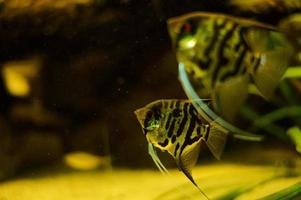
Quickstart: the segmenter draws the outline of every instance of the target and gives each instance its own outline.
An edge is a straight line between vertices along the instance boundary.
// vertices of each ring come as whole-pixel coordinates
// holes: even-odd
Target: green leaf
[[[297,199],[297,197],[300,198],[301,194],[301,182],[299,182],[295,184],[278,192],[275,193],[262,198],[259,200],[280,200]]]
[[[291,128],[287,130],[287,133],[294,144],[295,144],[297,152],[301,153],[301,132],[299,128],[300,127],[291,127]]]

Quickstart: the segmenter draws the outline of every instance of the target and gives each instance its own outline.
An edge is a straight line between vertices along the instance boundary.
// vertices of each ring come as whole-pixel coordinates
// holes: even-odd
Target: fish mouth
[[[143,108],[142,108],[135,110],[134,113],[135,114],[138,121],[142,128],[143,132],[143,133],[145,136],[147,132],[147,128],[146,130],[144,126],[145,116],[145,109]]]
[[[143,122],[145,118],[144,114],[145,116],[145,110],[142,108],[135,110],[134,113],[135,114],[137,119],[143,128]]]

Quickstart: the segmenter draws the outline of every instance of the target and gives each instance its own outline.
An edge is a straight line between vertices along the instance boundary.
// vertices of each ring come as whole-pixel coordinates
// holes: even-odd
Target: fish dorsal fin
[[[210,129],[208,133],[204,137],[204,139],[209,149],[216,159],[220,160],[220,158],[223,152],[226,142],[228,133],[223,130],[219,128],[217,124],[213,122],[213,123],[210,124]]]
[[[185,175],[198,189],[207,199],[209,199],[207,196],[201,189],[198,185],[193,178],[191,174],[191,170],[193,166],[195,166],[196,163],[200,152],[201,142],[197,142],[195,145],[188,147],[186,147],[182,153],[176,160],[177,165],[180,171],[182,171]]]
[[[241,76],[233,77],[229,79],[222,83],[218,84],[215,88],[214,93],[213,91],[214,106],[217,111],[218,112],[229,121],[233,121],[234,118],[238,111],[245,101],[247,97],[248,93],[248,89],[249,77],[245,75]]]
[[[198,103],[207,105],[208,107],[211,103],[212,105],[212,99],[188,99],[190,100],[185,100],[194,106],[194,104]]]

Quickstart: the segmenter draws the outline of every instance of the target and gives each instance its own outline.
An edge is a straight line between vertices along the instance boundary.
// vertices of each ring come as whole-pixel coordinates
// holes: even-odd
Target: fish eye
[[[151,110],[149,110],[146,114],[146,119],[148,120],[152,118],[154,114],[155,113]]]
[[[158,128],[159,128],[160,124],[160,121],[158,119],[154,119],[156,118],[152,115],[151,119],[150,117],[146,125],[145,129],[148,131],[152,131]]]
[[[191,32],[192,28],[191,24],[187,22],[183,24],[182,28],[182,32],[187,33]]]

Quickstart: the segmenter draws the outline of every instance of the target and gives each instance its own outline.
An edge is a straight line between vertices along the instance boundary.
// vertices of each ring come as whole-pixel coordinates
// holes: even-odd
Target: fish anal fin
[[[192,146],[187,146],[189,147],[185,148],[181,155],[177,158],[176,157],[176,162],[179,169],[179,170],[183,172],[187,178],[191,181],[193,185],[197,187],[197,189],[201,192],[204,197],[209,200],[209,198],[201,189],[195,181],[192,176],[191,171],[192,167],[196,164],[199,154],[201,146],[201,142],[202,141],[198,142]]]
[[[221,130],[214,123],[210,125],[210,130],[207,137],[204,138],[205,141],[209,149],[216,159],[220,160],[222,154],[227,140],[227,137],[228,133]],[[208,139],[205,139],[206,138]]]
[[[201,142],[197,142],[191,146],[187,146],[179,157],[177,163],[180,170],[190,179],[192,178],[191,175],[191,171],[192,167],[196,165],[199,156],[201,144]],[[191,178],[188,177],[190,176]]]
[[[213,91],[214,106],[217,111],[218,112],[229,121],[233,121],[234,118],[237,113],[247,98],[248,92],[249,77],[246,75],[242,75],[244,76],[239,76],[230,78],[224,82],[217,85],[216,86],[214,92]]]
[[[264,53],[261,54],[261,62],[257,70],[253,72],[253,75],[255,84],[262,95],[267,99],[269,99],[273,94],[273,93],[281,79],[287,68],[290,56],[288,51],[285,48],[281,48],[276,50]]]

